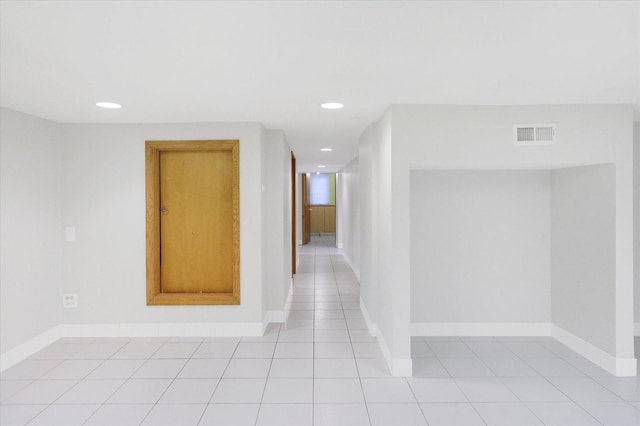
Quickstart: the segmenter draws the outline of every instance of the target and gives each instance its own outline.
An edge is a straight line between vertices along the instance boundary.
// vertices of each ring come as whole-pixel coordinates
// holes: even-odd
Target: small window
[[[311,205],[335,205],[335,174],[319,173],[321,174],[311,174],[309,193],[309,201]]]

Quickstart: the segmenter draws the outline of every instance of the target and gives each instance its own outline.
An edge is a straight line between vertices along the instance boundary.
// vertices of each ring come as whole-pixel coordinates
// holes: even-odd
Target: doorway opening
[[[302,175],[303,225],[304,235],[303,244],[307,244],[310,240],[311,234],[331,238],[332,236],[335,243],[336,225],[336,173],[307,173]]]

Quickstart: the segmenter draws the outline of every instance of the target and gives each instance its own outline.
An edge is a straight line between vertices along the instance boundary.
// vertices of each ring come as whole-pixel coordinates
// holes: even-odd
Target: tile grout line
[[[141,426],[156,407],[162,398],[173,384],[188,362],[196,352],[202,345],[204,342],[204,338],[192,353],[184,364],[176,374],[171,381],[158,398],[151,408],[143,418],[140,423]],[[171,342],[167,341],[162,344],[154,354],[158,352],[164,345]],[[170,359],[182,359],[180,358],[167,358]],[[152,356],[149,360],[153,360],[153,354]],[[157,359],[162,359],[161,357]]]
[[[485,420],[477,410],[473,403],[459,385],[455,377],[452,376],[450,372],[442,362],[439,356],[435,350],[431,346],[428,341],[424,340],[430,350],[443,368],[447,373],[449,377],[456,387],[465,398],[467,402],[471,407],[483,423],[487,425]],[[462,339],[458,338],[454,341],[462,342]],[[420,408],[422,412],[422,407],[420,407]]]
[[[79,379],[75,384],[61,394],[50,403],[41,411],[27,422],[28,425],[43,413],[43,412],[51,407],[61,398],[81,383],[91,374],[101,366],[114,355],[126,345],[126,343],[124,343],[107,358],[103,359],[95,359],[101,362],[85,375]],[[79,360],[90,361],[94,359],[68,358],[59,363],[55,368],[61,365],[67,361],[81,361]],[[84,423],[96,413],[101,407],[104,403],[95,405],[99,405],[89,416]],[[126,381],[109,396],[109,399]],[[95,343],[91,341],[86,343],[88,344]],[[45,373],[42,377],[48,373]],[[49,380],[55,380],[54,378]],[[60,380],[66,380],[65,378]],[[69,379],[72,380],[77,380],[75,379]]]
[[[221,378],[218,378],[218,381],[214,387],[213,391],[210,396],[208,401],[206,404],[205,409],[202,413],[196,424],[197,426],[201,423],[204,416],[209,407],[214,396],[229,366],[231,361],[237,350],[241,339],[239,339],[236,343],[235,347],[225,366],[224,370],[220,374]],[[198,351],[196,350],[194,354]]]
[[[582,410],[595,420],[598,424],[603,424],[598,420],[590,413],[586,410],[576,401],[556,386],[545,376],[537,369],[520,356],[511,348],[498,340],[496,340],[517,358],[534,371],[538,374],[538,377],[544,379],[548,383],[555,389],[565,396],[570,401],[576,405]],[[530,407],[516,395],[516,396],[521,403],[526,406],[529,411],[533,413],[535,417],[542,421]],[[496,375],[499,381],[505,386],[511,390],[504,382],[501,377]],[[465,344],[475,355],[475,352],[465,343]],[[552,351],[549,351],[561,359],[557,354]],[[481,362],[486,365],[486,364],[481,358]],[[531,341],[532,342],[537,344],[537,342]],[[553,402],[552,400],[547,402]],[[487,366],[492,372],[492,370]],[[515,396],[515,392],[511,391],[513,392]],[[541,345],[543,348],[545,347]]]
[[[356,357],[355,350],[353,346],[353,342],[351,336],[351,331],[349,327],[345,316],[345,323],[347,334],[349,338],[349,342],[353,356],[354,363],[356,367],[357,376],[359,382],[363,398],[363,403],[367,414],[367,418],[370,426],[372,424],[371,417],[369,409],[364,390],[364,386],[362,382],[362,379]],[[344,306],[342,303],[342,295],[340,289],[337,285],[337,279],[336,284],[340,301],[340,306],[344,317]],[[335,280],[335,271],[333,267],[333,259],[331,259],[332,270]]]

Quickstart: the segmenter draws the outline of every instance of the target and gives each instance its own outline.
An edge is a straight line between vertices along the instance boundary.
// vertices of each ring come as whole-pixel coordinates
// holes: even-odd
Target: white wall
[[[291,237],[291,167],[290,148],[282,131],[268,129],[266,143],[266,195],[264,236],[264,246],[265,294],[267,298],[267,311],[283,312],[291,283],[291,260],[292,256]]]
[[[76,227],[77,242],[64,244],[62,263],[63,291],[78,294],[79,308],[64,311],[63,322],[73,324],[105,323],[109,324],[199,322],[239,322],[255,324],[263,320],[262,279],[262,228],[261,221],[263,205],[261,186],[264,177],[262,156],[263,130],[260,124],[225,124],[202,123],[196,124],[96,125],[71,124],[63,126],[62,149],[63,225]],[[145,140],[191,140],[196,139],[240,139],[240,256],[241,304],[237,306],[147,306],[145,294],[145,173],[144,146]]]
[[[491,323],[550,322],[550,173],[546,171],[411,171],[411,322],[460,323],[486,322]]]
[[[615,165],[601,165],[570,168],[552,171],[551,177],[551,235],[552,319],[553,323],[613,355],[616,347],[615,250]]]
[[[375,135],[376,131],[376,124],[371,124],[365,131],[359,141],[359,188],[360,234],[361,259],[360,268],[360,289],[361,307],[368,321],[370,334],[377,334],[377,326],[375,322],[378,318],[378,300],[377,251],[378,234],[377,229],[377,198],[376,183],[377,155]]]
[[[339,221],[340,223],[340,237],[343,249],[343,253],[359,278],[360,273],[360,233],[359,168],[358,157],[343,168],[339,173],[337,181],[337,205],[340,211]]]
[[[370,330],[376,333],[383,353],[393,374],[398,376],[411,375],[409,315],[409,258],[398,259],[394,252],[399,249],[397,236],[408,232],[408,196],[406,210],[397,209],[398,197],[402,192],[401,186],[393,175],[396,160],[392,155],[393,146],[392,135],[392,115],[388,111],[378,122],[368,128],[360,139],[359,152],[360,182],[359,190],[360,198],[361,295],[361,305],[368,321]],[[407,194],[409,189],[407,176]]]
[[[0,253],[0,353],[3,354],[58,325],[62,315],[61,278],[61,257],[60,252],[63,236],[61,224],[60,139],[60,126],[55,123],[6,109],[0,109]]]
[[[640,123],[636,122],[634,126],[634,211],[634,278],[635,284],[634,288],[635,308],[636,335],[640,335]]]
[[[615,225],[616,281],[609,285],[616,298],[615,321],[615,350],[611,355],[619,359],[633,359],[633,228],[632,107],[623,105],[561,106],[427,106],[406,105],[391,107],[392,125],[392,144],[393,219],[401,223],[410,222],[403,212],[409,211],[409,169],[548,169],[591,164],[611,163],[616,165],[615,193]],[[517,123],[557,123],[557,145],[533,147],[515,147],[512,142],[512,126]],[[410,234],[400,225],[394,232],[392,240],[380,239],[379,246],[392,244],[393,250],[386,262],[403,266],[406,259],[410,259]],[[395,286],[400,293],[410,278],[401,272],[396,278]],[[409,311],[409,291],[404,302]],[[589,340],[588,344],[598,346],[598,342]]]

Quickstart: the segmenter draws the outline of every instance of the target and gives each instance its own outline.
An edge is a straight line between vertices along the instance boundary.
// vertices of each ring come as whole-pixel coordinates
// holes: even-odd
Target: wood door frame
[[[297,248],[296,227],[297,223],[296,218],[297,209],[296,208],[296,158],[292,150],[291,152],[291,198],[292,212],[291,210],[292,218],[292,275],[295,275],[297,271]]]
[[[310,242],[310,223],[308,197],[308,185],[309,185],[307,173],[301,173],[301,184],[302,216],[302,244],[305,245]]]
[[[147,305],[240,305],[240,244],[239,153],[239,140],[194,140],[190,141],[145,141],[146,191],[146,285]],[[162,293],[160,266],[161,268],[160,193],[160,151],[231,151],[232,161],[232,205],[233,215],[232,224],[233,240],[232,249],[233,267],[232,292],[218,293]]]

